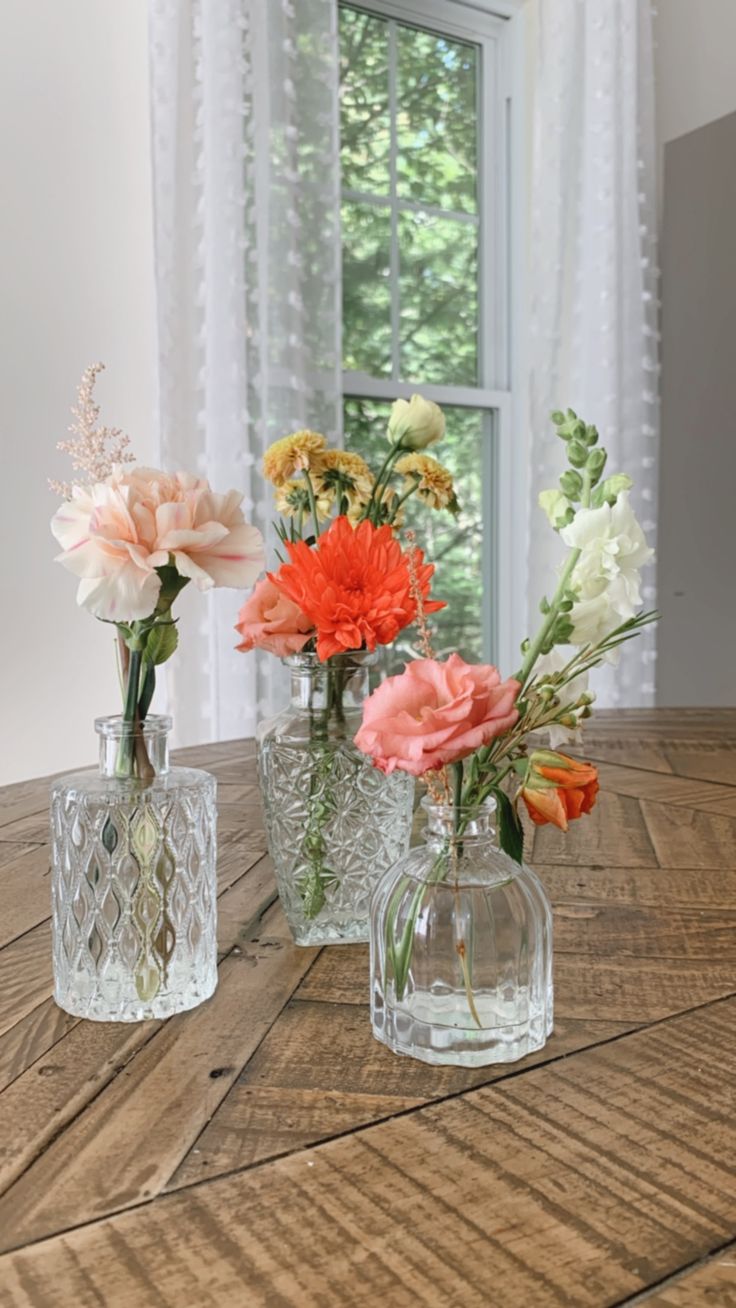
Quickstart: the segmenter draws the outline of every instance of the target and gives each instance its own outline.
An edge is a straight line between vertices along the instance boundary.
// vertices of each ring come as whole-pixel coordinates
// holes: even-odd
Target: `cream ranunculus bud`
[[[401,398],[394,402],[389,419],[387,431],[389,442],[408,450],[421,450],[441,440],[445,431],[445,417],[438,405],[415,393],[409,402]]]

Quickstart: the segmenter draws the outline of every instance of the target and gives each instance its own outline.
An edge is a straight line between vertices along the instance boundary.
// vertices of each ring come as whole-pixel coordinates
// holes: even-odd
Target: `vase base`
[[[522,1024],[477,1028],[443,1025],[422,1021],[403,1010],[382,1009],[374,1005],[372,1024],[374,1037],[394,1052],[432,1065],[452,1065],[472,1068],[516,1062],[543,1048],[552,1029],[552,1022],[542,1012]]]
[[[148,1001],[141,1001],[128,998],[116,1004],[107,997],[96,994],[86,997],[76,994],[64,994],[57,989],[54,993],[54,1000],[58,1007],[72,1016],[91,1021],[106,1023],[132,1023],[169,1018],[178,1013],[192,1010],[211,998],[217,988],[217,974],[215,970],[214,976],[206,981],[175,992],[167,992]]]
[[[295,945],[303,947],[313,947],[339,945],[350,945],[369,942],[369,931],[367,922],[363,922],[352,925],[326,925],[322,926],[317,923],[296,928],[290,925]]]

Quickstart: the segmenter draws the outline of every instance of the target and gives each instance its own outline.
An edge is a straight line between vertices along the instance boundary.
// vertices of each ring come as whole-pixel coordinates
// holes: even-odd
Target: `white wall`
[[[151,461],[154,396],[154,299],[147,70],[146,0],[3,0],[0,52],[0,158],[2,162],[2,202],[0,206],[0,515],[2,647],[0,667],[0,784],[92,761],[96,749],[92,718],[119,708],[111,631],[75,605],[75,579],[52,560],[57,548],[47,526],[58,501],[46,487],[47,475],[68,479],[68,459],[55,451],[55,441],[64,437],[77,382],[86,365],[101,358],[108,366],[97,385],[103,419],[128,431],[140,461]]]
[[[663,385],[658,583],[661,613],[657,702],[670,705],[734,704],[733,646],[736,633],[733,600],[733,559],[736,554],[736,521],[732,503],[736,472],[733,364],[736,339],[733,293],[736,262],[736,210],[733,177],[733,121],[702,133],[697,130],[736,111],[736,0],[659,0],[656,22],[656,98],[659,145],[663,284]],[[665,183],[664,154],[669,141],[667,179]]]
[[[660,145],[710,122],[736,109],[736,0],[658,0],[654,27],[657,127]]]

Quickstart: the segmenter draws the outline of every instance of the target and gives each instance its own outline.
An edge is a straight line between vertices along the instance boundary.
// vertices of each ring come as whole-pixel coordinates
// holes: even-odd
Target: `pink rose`
[[[313,625],[297,605],[284,594],[266,577],[257,584],[252,595],[241,608],[235,629],[244,637],[236,649],[247,652],[255,648],[263,649],[282,657],[299,652],[310,638],[314,630]]]
[[[116,621],[132,621],[150,616],[156,605],[161,585],[156,569],[172,562],[181,576],[192,580],[201,591],[220,586],[244,588],[253,583],[264,564],[263,539],[258,529],[246,523],[241,508],[242,495],[232,490],[223,495],[212,492],[207,482],[185,473],[167,474],[155,469],[137,468],[126,473],[119,467],[105,481],[86,487],[75,487],[70,499],[60,506],[52,521],[52,531],[64,550],[56,559],[80,578],[77,600],[100,618]]]
[[[355,738],[356,747],[372,757],[375,765],[387,774],[399,769],[417,776],[463,759],[515,725],[520,715],[514,706],[521,684],[513,679],[501,680],[498,670],[492,665],[468,665],[454,652],[444,663],[429,658],[410,662],[403,674],[389,678],[368,698],[364,706],[362,725]]]

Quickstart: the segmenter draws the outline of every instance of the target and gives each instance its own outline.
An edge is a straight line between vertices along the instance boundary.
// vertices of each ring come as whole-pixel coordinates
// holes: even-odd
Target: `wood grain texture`
[[[464,1071],[395,1058],[370,1036],[366,947],[302,951],[291,944],[275,894],[256,783],[253,741],[216,744],[179,752],[178,761],[211,769],[220,784],[218,883],[220,986],[212,1002],[168,1022],[129,1027],[80,1022],[60,1012],[52,1002],[48,910],[47,778],[0,791],[0,1234],[0,1304],[120,1308],[173,1304],[340,1308],[381,1303],[387,1308],[510,1308],[734,1305],[736,1214],[733,1023],[736,1016],[736,711],[618,711],[595,714],[583,753],[599,763],[604,791],[596,809],[565,836],[548,828],[530,832],[528,849],[555,907],[556,1032],[539,1055],[511,1066]]]
[[[736,1143],[734,1119],[711,1108],[710,1094],[722,1094],[736,1071],[733,1053],[723,1049],[736,1015],[736,1000],[569,1058],[261,1166],[159,1199],[157,1203],[85,1227],[0,1260],[0,1271],[12,1304],[54,1304],[55,1286],[84,1303],[103,1302],[105,1287],[114,1286],[116,1308],[153,1304],[244,1302],[269,1308],[333,1308],[380,1303],[397,1308],[445,1303],[487,1308],[503,1286],[503,1308],[599,1308],[633,1295],[699,1256],[702,1247],[724,1241],[736,1222],[736,1177],[728,1162]]]
[[[736,1308],[736,1245],[731,1245],[728,1249],[704,1263],[671,1280],[665,1285],[643,1296],[639,1301],[647,1304],[649,1308]]]
[[[377,1041],[366,1042],[366,1011],[357,1005],[321,1004],[294,1000],[289,1003],[169,1183],[171,1189],[235,1170],[374,1122],[403,1111],[508,1076],[512,1069],[503,1065],[472,1070],[451,1067],[431,1069],[416,1060],[398,1059]],[[548,1062],[584,1047],[615,1038],[630,1029],[620,1023],[560,1021],[545,1049],[526,1060],[525,1067]]]
[[[0,1246],[5,1249],[40,1237],[49,1229],[61,1229],[140,1202],[157,1194],[228,1090],[237,1073],[271,1025],[316,953],[293,946],[279,911],[266,915],[259,938],[224,960],[215,997],[191,1013],[178,1015],[164,1024],[140,1024],[129,1030],[102,1023],[98,1032],[85,1023],[75,1027],[64,1046],[70,1046],[77,1031],[80,1041],[101,1043],[96,1065],[109,1072],[109,1081],[78,1118],[70,1113],[68,1096],[60,1111],[71,1123],[26,1171],[27,1156],[44,1144],[37,1131],[11,1163],[20,1177],[0,1201]],[[94,1058],[84,1059],[80,1050],[69,1047],[66,1065],[57,1049],[48,1055],[69,1092]],[[16,1081],[10,1110],[23,1115],[22,1084]],[[40,1129],[45,1117],[40,1107],[37,1113],[26,1108],[26,1120]],[[35,1095],[46,1106],[55,1089],[47,1082]],[[35,1077],[39,1069],[33,1067],[27,1075]],[[128,1053],[140,1052],[128,1063]],[[76,1092],[84,1099],[84,1086]]]

